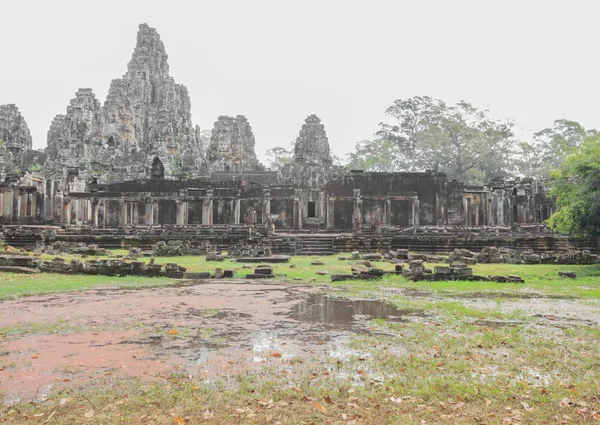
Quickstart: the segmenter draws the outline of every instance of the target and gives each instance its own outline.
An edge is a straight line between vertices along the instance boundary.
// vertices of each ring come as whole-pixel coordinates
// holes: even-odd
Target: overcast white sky
[[[124,74],[134,48],[138,25],[145,22],[157,29],[168,52],[171,75],[190,90],[193,121],[208,130],[219,115],[246,115],[254,131],[259,158],[269,147],[287,144],[296,137],[305,117],[314,112],[323,120],[333,152],[343,157],[358,141],[372,136],[384,116],[384,109],[396,99],[426,94],[451,103],[463,99],[490,110],[495,118],[512,118],[527,131],[538,131],[559,118],[575,119],[588,127],[600,128],[600,113],[597,104],[600,95],[598,1],[507,0],[497,1],[375,1],[332,0],[272,1],[82,0],[0,1],[0,104],[16,103],[30,126],[36,149],[46,146],[46,133],[55,114],[63,113],[79,87],[91,87],[103,103],[111,80]]]

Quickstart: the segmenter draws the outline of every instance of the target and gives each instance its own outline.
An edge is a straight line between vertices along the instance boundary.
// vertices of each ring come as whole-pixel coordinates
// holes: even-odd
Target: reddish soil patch
[[[0,302],[0,308],[4,326],[30,323],[53,323],[63,320],[84,330],[68,334],[34,335],[0,342],[0,391],[6,395],[9,402],[42,398],[50,389],[63,385],[74,386],[85,385],[95,378],[111,376],[157,379],[178,368],[200,375],[218,375],[249,368],[254,364],[271,360],[271,355],[275,350],[283,356],[294,356],[303,339],[318,340],[323,337],[313,325],[303,324],[290,317],[291,308],[316,289],[282,284],[212,283],[192,286],[131,290],[102,289],[83,292],[29,297]],[[171,329],[179,330],[176,335],[169,335]]]

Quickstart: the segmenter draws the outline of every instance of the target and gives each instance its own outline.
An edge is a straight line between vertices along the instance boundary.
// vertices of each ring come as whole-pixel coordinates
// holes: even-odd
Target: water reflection
[[[292,317],[299,321],[314,323],[324,323],[337,326],[347,326],[352,324],[356,316],[367,316],[371,318],[378,318],[387,319],[395,321],[403,321],[402,316],[412,312],[397,309],[396,307],[380,300],[343,300],[329,297],[324,294],[311,294],[307,300],[298,304],[293,308]]]

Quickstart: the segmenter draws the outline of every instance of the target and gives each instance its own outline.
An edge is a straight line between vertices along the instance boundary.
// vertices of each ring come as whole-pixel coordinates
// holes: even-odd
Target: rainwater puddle
[[[361,316],[372,318],[386,319],[399,322],[406,321],[405,316],[412,314],[419,313],[414,310],[401,310],[390,304],[379,300],[347,300],[332,298],[324,294],[310,294],[307,300],[295,305],[290,316],[298,321],[312,323],[322,323],[342,327],[352,325]]]

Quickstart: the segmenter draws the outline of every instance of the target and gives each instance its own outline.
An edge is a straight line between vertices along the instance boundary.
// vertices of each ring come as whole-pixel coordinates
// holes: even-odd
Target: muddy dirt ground
[[[253,369],[279,358],[290,359],[304,355],[342,357],[352,353],[348,343],[352,333],[373,331],[362,318],[384,318],[391,321],[427,320],[427,314],[419,311],[401,311],[380,301],[366,300],[347,301],[324,296],[323,288],[278,283],[256,284],[229,282],[137,290],[115,289],[100,289],[82,292],[28,297],[0,302],[0,317],[4,327],[17,327],[32,323],[65,323],[69,325],[68,331],[32,333],[5,338],[0,345],[0,391],[5,394],[5,403],[43,399],[51,390],[62,387],[81,388],[100,377],[113,376],[117,378],[137,377],[151,381],[175,373],[211,378],[226,376]],[[506,300],[503,309],[525,309],[533,317],[547,318],[551,326],[567,321],[600,322],[597,308],[587,307],[579,301],[535,298]],[[435,298],[426,292],[394,290],[394,294],[416,299]],[[484,297],[461,299],[466,305],[487,306],[495,302]]]

